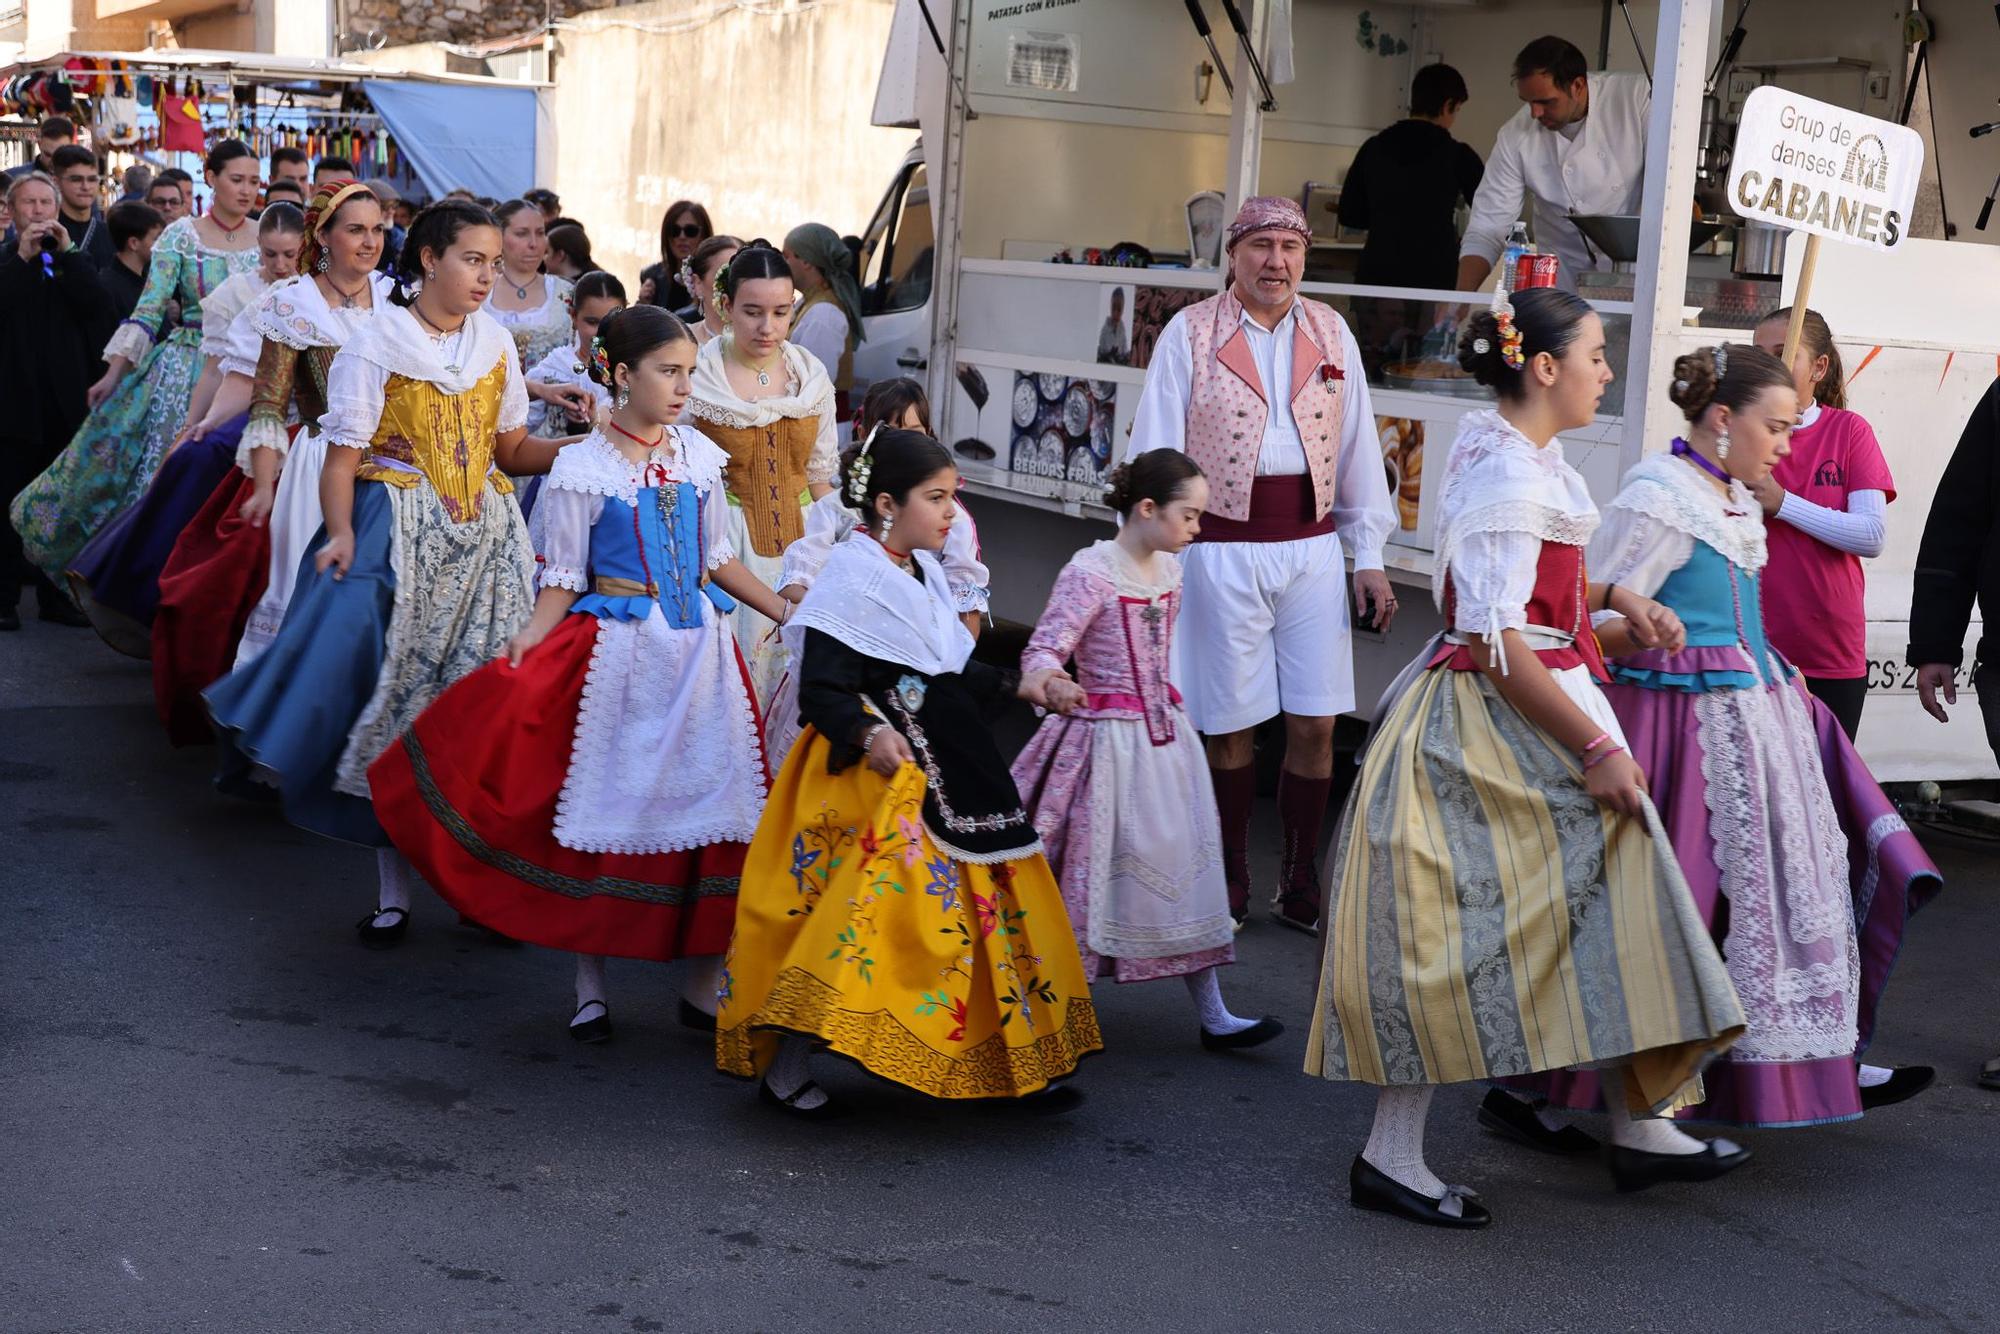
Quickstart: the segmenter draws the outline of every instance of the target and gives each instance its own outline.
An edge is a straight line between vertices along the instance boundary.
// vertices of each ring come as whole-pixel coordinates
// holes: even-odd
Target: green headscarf
[[[853,343],[857,345],[865,341],[860,287],[853,273],[853,254],[832,227],[816,223],[807,223],[794,228],[785,238],[785,248],[820,271],[828,282],[833,299],[847,318]]]

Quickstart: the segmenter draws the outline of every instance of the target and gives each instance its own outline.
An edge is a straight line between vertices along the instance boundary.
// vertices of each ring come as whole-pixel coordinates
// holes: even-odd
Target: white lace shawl
[[[832,484],[838,464],[835,389],[822,362],[805,349],[789,342],[781,345],[781,356],[792,387],[788,393],[751,402],[740,397],[727,381],[725,338],[714,338],[700,348],[692,377],[691,394],[681,420],[697,425],[704,421],[733,428],[766,426],[781,419],[819,418],[816,440],[805,470],[807,483]]]
[[[482,310],[467,316],[462,343],[435,343],[409,309],[388,302],[343,346],[329,369],[328,410],[319,428],[329,444],[365,449],[372,440],[384,409],[386,383],[392,374],[426,381],[453,395],[466,392],[501,362],[507,369],[497,423],[500,433],[520,428],[526,424],[528,400],[513,339]],[[459,368],[449,371],[441,353],[449,348]]]
[[[1638,515],[1650,518],[1677,534],[1706,543],[1739,568],[1754,574],[1768,562],[1763,510],[1742,482],[1732,480],[1726,499],[1694,465],[1672,455],[1660,454],[1645,459],[1627,474],[1623,487],[1607,508],[1606,525],[1591,545],[1593,567],[1613,582],[1627,583],[1612,571],[1631,556],[1620,549],[1631,545],[1624,535]]]
[[[203,356],[226,364],[232,344],[232,332],[244,322],[243,317],[256,306],[269,287],[257,269],[234,274],[218,287],[204,302],[204,319],[200,349]]]
[[[252,309],[252,320],[259,337],[297,350],[345,344],[372,310],[387,308],[394,283],[387,275],[378,272],[367,275],[373,307],[332,307],[313,278],[303,275],[274,285]]]
[[[1444,609],[1447,574],[1455,596],[1454,629],[1479,636],[1498,651],[1503,630],[1526,627],[1526,606],[1533,593],[1542,542],[1585,547],[1598,527],[1599,515],[1581,475],[1566,462],[1559,439],[1538,448],[1493,409],[1466,414],[1446,466],[1434,547],[1433,595],[1440,610]]]
[[[796,585],[809,591],[835,544],[845,541],[863,523],[861,514],[847,505],[837,489],[819,498],[806,510],[804,534],[786,547],[776,589]],[[954,605],[960,613],[983,612],[987,606],[990,572],[980,560],[976,532],[962,506],[938,557],[948,579]]]
[[[1151,578],[1114,539],[1101,539],[1073,556],[1071,563],[1104,579],[1115,587],[1121,596],[1152,600],[1174,591],[1181,586],[1183,569],[1181,562],[1166,555],[1157,556]]]
[[[537,556],[540,585],[589,593],[590,532],[602,514],[604,498],[614,498],[635,506],[645,469],[654,462],[664,467],[670,480],[691,482],[703,495],[706,541],[705,566],[711,571],[735,557],[727,526],[728,507],[721,473],[726,456],[719,446],[691,428],[672,427],[668,443],[652,452],[645,464],[629,461],[599,430],[560,450],[543,486],[530,523],[530,534]]]
[[[934,554],[922,550],[913,554],[924,574],[921,582],[899,567],[877,541],[859,537],[836,544],[812,588],[780,633],[795,662],[802,662],[806,629],[817,629],[872,659],[896,663],[929,676],[960,672],[974,649],[974,640],[961,621],[949,593],[947,576]]]

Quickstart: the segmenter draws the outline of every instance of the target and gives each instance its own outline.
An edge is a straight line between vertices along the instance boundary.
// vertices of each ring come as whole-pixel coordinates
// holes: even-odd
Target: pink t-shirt
[[[1847,679],[1866,676],[1864,577],[1860,559],[1774,518],[1767,520],[1769,562],[1762,579],[1762,611],[1771,644],[1810,678]],[[1790,456],[1778,463],[1773,476],[1786,491],[1825,508],[1846,511],[1851,492],[1878,489],[1894,500],[1894,482],[1877,438],[1864,418],[1848,410],[1823,408],[1816,422],[1792,435]]]

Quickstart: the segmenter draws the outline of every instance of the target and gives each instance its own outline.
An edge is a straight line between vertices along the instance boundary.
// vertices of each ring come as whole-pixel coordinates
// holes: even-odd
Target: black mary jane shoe
[[[1274,903],[1270,918],[1277,923],[1314,938],[1319,937],[1321,912],[1319,895],[1312,890],[1281,894]]]
[[[613,1033],[612,1026],[608,1016],[608,1004],[600,1000],[591,1000],[579,1006],[568,1029],[569,1035],[577,1043],[589,1045],[600,1044],[611,1040]],[[580,1023],[574,1021],[593,1006],[599,1007],[601,1012],[598,1016]]]
[[[400,907],[379,907],[362,918],[356,925],[356,930],[363,946],[373,949],[390,948],[400,943],[407,933],[409,917],[408,911]],[[378,924],[378,918],[394,914],[394,921]]]
[[[1724,1139],[1709,1141],[1701,1152],[1693,1154],[1659,1154],[1613,1145],[1609,1147],[1608,1162],[1616,1189],[1621,1193],[1637,1192],[1662,1183],[1708,1181],[1727,1174],[1752,1158],[1751,1151]]]
[[[1435,1199],[1416,1191],[1389,1177],[1357,1154],[1350,1169],[1350,1202],[1356,1208],[1385,1213],[1424,1225],[1459,1230],[1483,1228],[1493,1220],[1490,1211],[1478,1202],[1477,1194],[1463,1187],[1447,1186],[1444,1198]]]
[[[1933,1067],[1925,1066],[1896,1067],[1888,1081],[1872,1087],[1864,1086],[1860,1087],[1860,1101],[1864,1110],[1872,1110],[1893,1105],[1909,1100],[1926,1090],[1935,1082],[1936,1072]]]
[[[1200,1031],[1200,1041],[1203,1048],[1212,1051],[1244,1050],[1260,1046],[1281,1036],[1285,1030],[1281,1021],[1271,1016],[1263,1016],[1251,1027],[1232,1033],[1222,1034],[1211,1032],[1204,1027]]]
[[[712,1033],[717,1030],[717,1019],[716,1015],[702,1011],[683,996],[679,1002],[679,1021],[683,1027],[696,1031]]]
[[[1581,1156],[1597,1152],[1602,1147],[1596,1138],[1576,1126],[1568,1125],[1552,1131],[1541,1122],[1534,1107],[1497,1088],[1486,1093],[1478,1112],[1478,1123],[1488,1131],[1526,1147],[1557,1156]]]
[[[767,1082],[760,1080],[758,1087],[759,1100],[766,1105],[803,1120],[830,1121],[845,1119],[849,1114],[849,1107],[835,1099],[814,1081],[807,1081],[790,1095],[782,1097],[776,1093]],[[821,1092],[824,1100],[813,1106],[800,1106],[798,1101],[815,1091]]]

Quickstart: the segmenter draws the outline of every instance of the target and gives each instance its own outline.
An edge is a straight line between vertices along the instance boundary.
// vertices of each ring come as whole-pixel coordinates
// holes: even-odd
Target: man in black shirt
[[[1452,138],[1450,130],[1458,111],[1468,100],[1467,86],[1458,71],[1448,65],[1434,64],[1418,70],[1411,85],[1411,116],[1369,138],[1356,153],[1341,190],[1338,219],[1343,227],[1368,232],[1355,279],[1359,284],[1450,290],[1455,287],[1459,241],[1454,214],[1461,198],[1470,203],[1483,177],[1483,165],[1476,151]]]
[[[51,159],[60,193],[59,216],[74,248],[101,271],[114,259],[115,251],[99,203],[100,174],[95,153],[90,149],[71,144],[57,149]]]
[[[157,211],[142,203],[128,202],[114,205],[105,218],[115,257],[100,272],[101,281],[110,299],[114,321],[120,323],[130,318],[143,291],[149,265],[150,251],[166,224]]]

